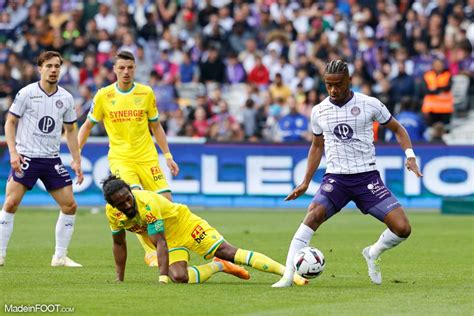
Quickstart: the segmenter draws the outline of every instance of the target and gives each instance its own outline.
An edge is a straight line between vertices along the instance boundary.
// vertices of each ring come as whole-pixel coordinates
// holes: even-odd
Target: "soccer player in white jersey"
[[[307,214],[292,239],[287,256],[285,274],[273,287],[287,287],[292,285],[293,259],[298,250],[309,245],[313,234],[320,225],[342,209],[351,199],[364,214],[370,214],[386,224],[387,228],[374,244],[363,249],[362,254],[367,263],[369,277],[373,283],[381,285],[380,256],[383,252],[396,246],[406,239],[411,234],[411,227],[402,207],[383,182],[376,168],[375,149],[373,143],[373,122],[377,121],[391,130],[395,135],[406,156],[406,167],[420,177],[422,176],[416,162],[410,139],[406,131],[378,99],[359,93],[352,92],[350,88],[350,79],[347,63],[340,60],[333,60],[326,65],[324,80],[329,97],[313,107],[311,115],[311,123],[314,135],[308,155],[308,163],[303,182],[288,195],[284,200],[294,200],[306,192],[312,178],[320,163],[324,149],[327,162],[327,169],[320,186],[308,208]]]
[[[58,82],[62,60],[61,55],[54,51],[47,51],[40,54],[38,61],[38,70],[41,76],[40,81],[30,84],[19,91],[10,109],[5,126],[6,139],[10,155],[11,172],[6,187],[6,198],[0,214],[0,266],[5,265],[6,250],[13,230],[14,216],[25,193],[33,188],[38,179],[42,181],[45,187],[60,207],[59,217],[56,224],[56,244],[51,266],[82,267],[67,256],[67,251],[73,232],[75,219],[76,205],[72,189],[72,181],[59,156],[61,134],[63,125],[66,133],[67,145],[72,156],[71,166],[77,177],[77,183],[82,183],[83,179],[79,149],[77,140],[76,117],[73,98],[66,90],[58,86]]]

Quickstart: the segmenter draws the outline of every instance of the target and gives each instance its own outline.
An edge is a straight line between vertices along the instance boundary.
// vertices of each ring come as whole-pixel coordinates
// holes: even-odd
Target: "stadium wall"
[[[170,147],[181,170],[179,176],[169,182],[176,201],[187,204],[208,207],[275,207],[305,208],[318,187],[325,168],[324,158],[318,171],[306,195],[295,201],[285,203],[283,199],[303,178],[306,166],[306,160],[309,144],[229,144],[195,142],[191,143],[171,143]],[[439,208],[443,197],[474,198],[474,146],[458,146],[416,145],[416,151],[424,175],[423,179],[418,179],[404,168],[404,157],[399,147],[394,145],[376,146],[377,156],[377,165],[382,177],[387,185],[406,207]],[[85,177],[85,182],[81,186],[73,185],[79,205],[103,205],[103,200],[100,189],[100,182],[108,173],[108,164],[107,159],[108,143],[104,140],[89,143],[82,152],[82,161]],[[53,206],[53,202],[40,183],[24,197],[24,205]],[[6,182],[10,169],[8,151],[6,145],[3,141],[0,145],[1,164],[0,169],[0,199],[3,203]],[[65,166],[69,165],[71,158],[64,143],[61,148],[61,157]],[[167,178],[171,178],[163,159],[160,163]]]

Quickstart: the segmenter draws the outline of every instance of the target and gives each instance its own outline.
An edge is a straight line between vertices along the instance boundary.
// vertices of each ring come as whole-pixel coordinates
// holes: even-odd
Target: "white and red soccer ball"
[[[305,278],[310,279],[315,278],[322,274],[324,270],[325,266],[325,261],[323,253],[319,250],[315,248],[311,247],[304,247],[297,252],[294,258],[294,266],[296,273]]]

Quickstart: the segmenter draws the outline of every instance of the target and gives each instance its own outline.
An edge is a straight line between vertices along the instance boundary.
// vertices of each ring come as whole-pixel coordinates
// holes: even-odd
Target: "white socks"
[[[55,234],[56,236],[56,244],[54,258],[61,258],[66,256],[67,251],[74,229],[75,215],[67,215],[61,212],[60,213],[56,226]]]
[[[286,265],[285,270],[283,277],[284,278],[289,280],[293,280],[294,271],[293,262],[294,257],[298,250],[304,247],[308,246],[314,232],[312,229],[303,223],[299,227],[294,236],[291,242],[288,253],[286,261]]]
[[[396,246],[405,240],[407,239],[399,237],[387,228],[381,235],[378,240],[377,242],[370,246],[370,248],[369,252],[370,258],[375,259],[379,257],[383,252]]]
[[[13,213],[9,213],[2,209],[0,213],[0,255],[1,257],[5,257],[8,244],[9,241],[13,230],[14,219],[14,215]]]

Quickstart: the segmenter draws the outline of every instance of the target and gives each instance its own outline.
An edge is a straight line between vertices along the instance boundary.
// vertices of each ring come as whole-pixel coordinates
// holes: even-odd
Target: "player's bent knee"
[[[21,200],[20,199],[10,198],[8,196],[4,203],[4,207],[3,205],[4,210],[10,213],[15,213],[21,202]]]
[[[178,271],[174,271],[170,270],[170,272],[169,272],[171,280],[175,283],[188,283],[189,279],[187,272],[188,271],[182,271],[184,272]]]
[[[404,224],[399,227],[395,233],[398,236],[402,238],[407,238],[410,236],[411,232],[411,225],[407,222],[404,223]]]
[[[73,202],[67,203],[68,204],[62,206],[61,209],[62,212],[67,215],[73,215],[76,213],[77,207],[77,203],[75,201],[71,201]]]

